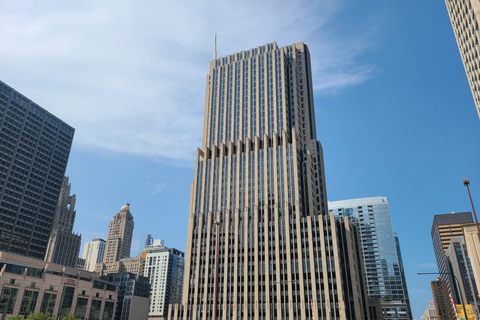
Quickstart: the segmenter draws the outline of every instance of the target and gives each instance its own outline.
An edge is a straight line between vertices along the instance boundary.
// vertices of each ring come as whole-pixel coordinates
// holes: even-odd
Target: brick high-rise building
[[[44,259],[54,220],[55,211],[65,173],[74,133],[73,128],[12,88],[0,81],[0,251],[6,251],[38,259]]]
[[[275,42],[213,60],[210,64],[206,82],[205,113],[202,148],[197,150],[195,175],[191,191],[187,247],[182,304],[169,307],[168,319],[211,319],[217,317],[223,319],[362,319],[366,319],[366,298],[358,256],[359,247],[348,219],[340,221],[328,214],[322,148],[317,140],[309,50],[303,42],[279,48]]]

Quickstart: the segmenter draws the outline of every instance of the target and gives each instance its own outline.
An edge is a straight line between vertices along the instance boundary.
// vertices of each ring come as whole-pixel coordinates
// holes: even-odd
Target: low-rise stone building
[[[101,320],[109,320],[113,318],[117,296],[117,286],[112,283],[98,277],[95,273],[64,266],[6,252],[0,252],[0,314],[6,319],[18,315],[26,316],[32,313],[40,312],[49,314],[56,319],[71,313],[78,319]]]

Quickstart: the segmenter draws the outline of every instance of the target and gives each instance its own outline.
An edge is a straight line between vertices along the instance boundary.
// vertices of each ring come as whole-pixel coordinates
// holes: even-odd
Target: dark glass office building
[[[0,80],[0,251],[7,251],[43,260],[51,230],[57,201],[65,172],[74,134],[73,128],[4,83]]]

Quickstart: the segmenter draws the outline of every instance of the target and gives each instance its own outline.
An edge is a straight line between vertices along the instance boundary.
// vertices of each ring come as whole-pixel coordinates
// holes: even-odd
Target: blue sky
[[[201,145],[204,104],[205,79],[213,49],[213,34],[218,33],[218,55],[222,56],[275,41],[281,46],[304,41],[311,51],[318,139],[323,143],[328,197],[331,201],[361,197],[386,196],[390,204],[394,229],[399,234],[414,319],[419,319],[431,298],[430,282],[436,276],[414,276],[418,272],[437,271],[430,235],[433,214],[472,210],[462,178],[470,178],[473,200],[480,208],[480,125],[446,9],[443,1],[281,1],[203,2],[145,1],[141,3],[122,1],[84,1],[76,3],[56,1],[6,1],[0,2],[0,79],[76,128],[74,142],[67,169],[73,192],[77,195],[75,231],[80,232],[84,242],[97,237],[106,238],[109,220],[128,201],[135,220],[134,242],[132,253],[136,253],[140,235],[144,232],[165,240],[167,246],[185,250],[189,200],[196,148]]]

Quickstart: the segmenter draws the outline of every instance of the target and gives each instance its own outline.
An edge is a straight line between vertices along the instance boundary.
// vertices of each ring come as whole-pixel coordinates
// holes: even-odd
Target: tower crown
[[[120,212],[122,211],[126,211],[130,212],[130,206],[129,208],[130,204],[128,202],[127,204],[121,207]]]

